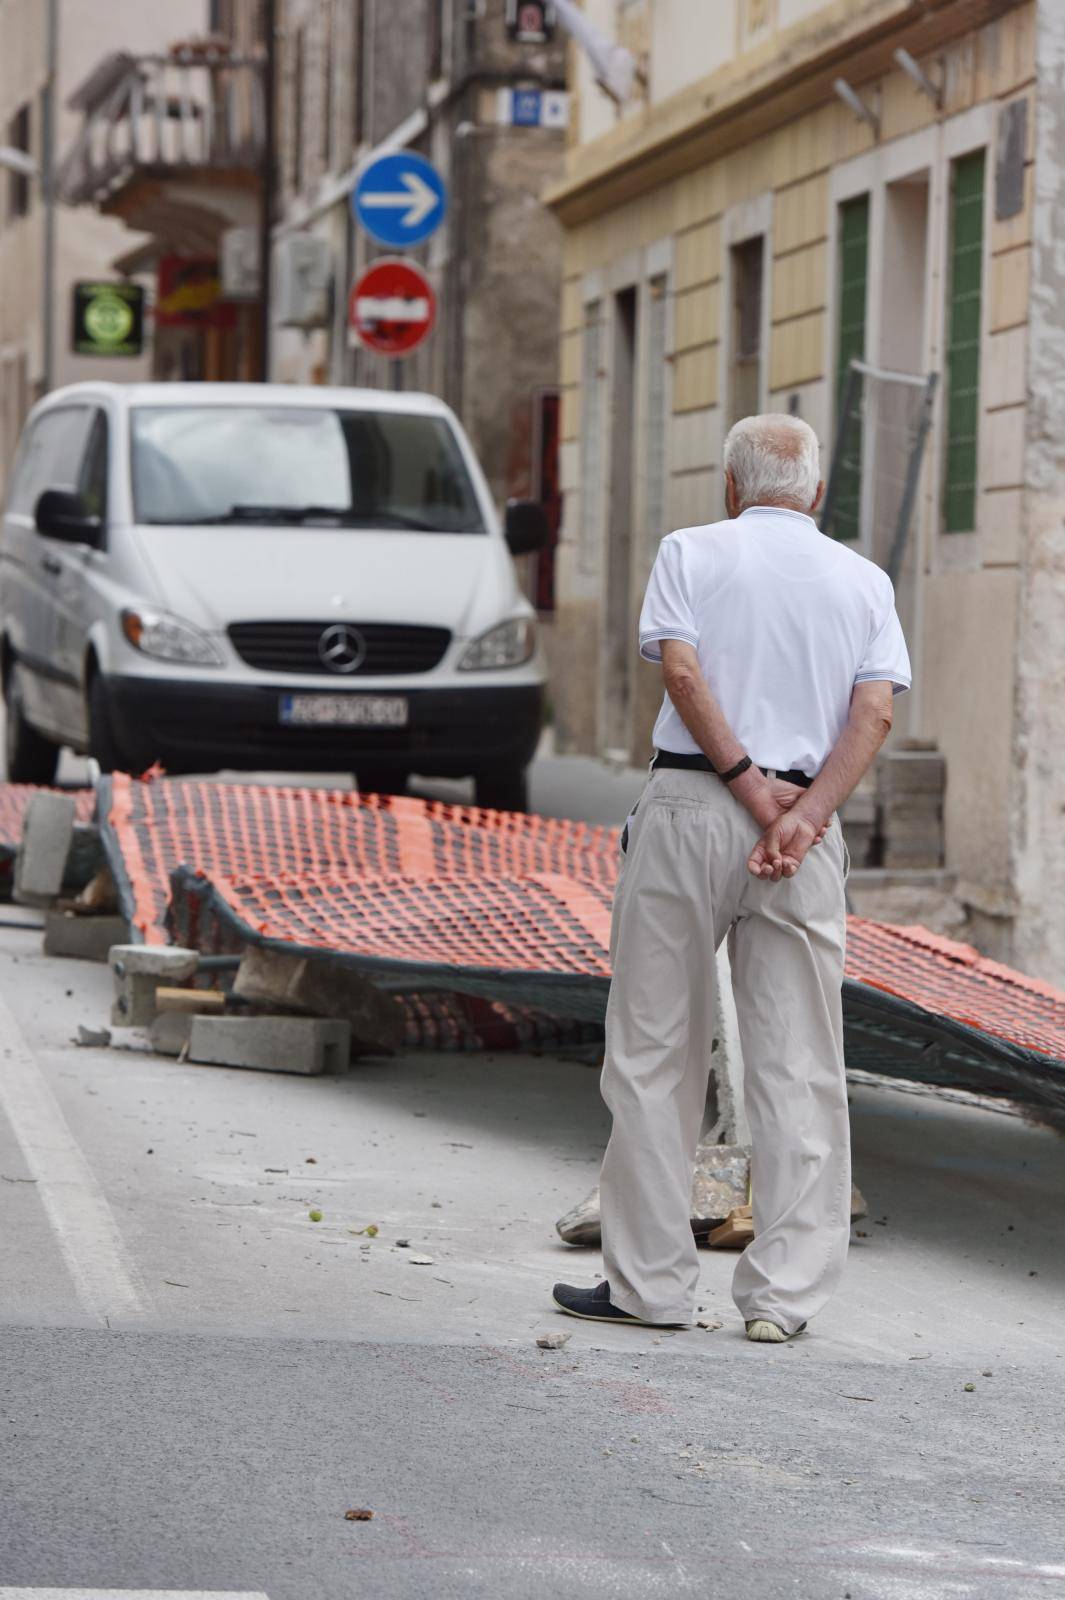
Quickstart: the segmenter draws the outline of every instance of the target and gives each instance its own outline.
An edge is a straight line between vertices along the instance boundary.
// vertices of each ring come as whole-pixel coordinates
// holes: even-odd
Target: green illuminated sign
[[[72,350],[76,355],[135,357],[143,351],[144,289],[134,283],[120,282],[75,283],[73,301]]]

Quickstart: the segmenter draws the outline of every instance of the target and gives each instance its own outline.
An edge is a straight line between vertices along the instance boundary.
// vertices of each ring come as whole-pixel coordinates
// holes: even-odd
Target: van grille
[[[347,678],[370,675],[414,674],[428,672],[440,662],[451,640],[450,631],[443,628],[377,623],[339,624],[361,639],[366,651],[356,667],[340,671],[323,660],[322,637],[338,627],[337,619],[319,622],[254,622],[235,624],[227,630],[231,643],[244,661],[256,669],[280,673],[326,675]],[[350,662],[351,652],[340,658]]]

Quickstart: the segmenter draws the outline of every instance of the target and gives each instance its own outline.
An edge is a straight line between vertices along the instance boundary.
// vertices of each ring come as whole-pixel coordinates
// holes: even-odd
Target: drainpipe
[[[270,380],[272,227],[276,161],[276,120],[275,115],[277,48],[277,0],[264,0],[265,57],[262,72],[262,85],[264,116],[261,170],[260,241],[260,380],[266,383]]]
[[[56,198],[56,107],[58,92],[58,65],[59,0],[47,0],[46,23],[46,79],[43,98],[41,180],[41,194],[43,205],[43,288],[42,367],[43,389],[46,394],[53,387],[55,378]]]

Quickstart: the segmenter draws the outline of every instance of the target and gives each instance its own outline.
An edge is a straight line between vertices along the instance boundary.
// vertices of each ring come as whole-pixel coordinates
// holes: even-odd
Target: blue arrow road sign
[[[358,224],[378,242],[393,248],[415,246],[429,237],[442,222],[446,211],[447,193],[444,181],[430,162],[413,152],[400,151],[380,155],[369,163],[360,174],[352,194],[352,210]]]

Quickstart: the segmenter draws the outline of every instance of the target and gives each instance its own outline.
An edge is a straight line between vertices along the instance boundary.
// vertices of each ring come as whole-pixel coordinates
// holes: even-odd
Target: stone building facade
[[[72,285],[77,281],[116,277],[114,260],[137,242],[117,218],[105,216],[90,205],[57,205],[55,213],[54,352],[52,373],[45,373],[44,329],[44,209],[39,176],[20,177],[0,168],[0,495],[26,413],[50,380],[52,387],[83,379],[141,380],[150,374],[150,356],[99,358],[74,353],[70,343]],[[105,6],[90,0],[57,0],[56,15],[55,147],[57,164],[76,135],[81,118],[67,101],[99,55],[120,49],[158,51],[182,28],[203,30],[207,21],[207,0],[176,0],[164,8],[145,6],[142,0],[109,0]],[[40,0],[0,0],[0,144],[20,148],[39,164],[44,158],[48,73],[48,7]]]
[[[563,528],[558,560],[557,656],[567,663],[554,688],[559,738],[563,748],[645,761],[660,677],[635,659],[634,628],[641,592],[663,532],[722,516],[721,446],[730,421],[752,408],[799,412],[818,430],[827,461],[837,431],[847,356],[893,371],[938,377],[899,595],[913,656],[915,689],[899,703],[894,743],[936,747],[945,759],[944,858],[976,942],[1035,973],[1065,981],[1065,391],[1060,378],[1065,330],[1065,284],[1053,232],[1064,214],[1065,10],[1057,0],[928,0],[722,0],[711,28],[696,0],[586,0],[586,11],[642,54],[644,88],[616,112],[578,61],[566,172],[546,198],[565,229],[561,359]],[[836,527],[876,560],[885,557],[868,505],[891,476],[890,406],[881,398],[862,421],[853,527]],[[909,402],[894,424],[908,439],[915,412]]]
[[[275,299],[272,375],[281,380],[387,386],[397,379],[391,361],[350,343],[347,318],[349,287],[372,260],[386,253],[352,223],[349,199],[360,165],[382,148],[410,147],[432,160],[449,185],[449,208],[445,222],[423,248],[403,252],[426,269],[438,299],[437,326],[423,347],[401,363],[403,387],[437,392],[462,416],[497,497],[551,494],[556,425],[561,228],[540,202],[541,191],[561,173],[565,136],[561,126],[513,126],[501,119],[502,97],[517,87],[558,94],[565,89],[565,43],[559,30],[543,42],[520,43],[508,34],[505,0],[466,5],[457,0],[405,0],[401,15],[378,0],[279,0],[278,201],[274,239],[274,271],[291,235],[310,232],[327,242],[332,308],[315,328],[286,327]]]

